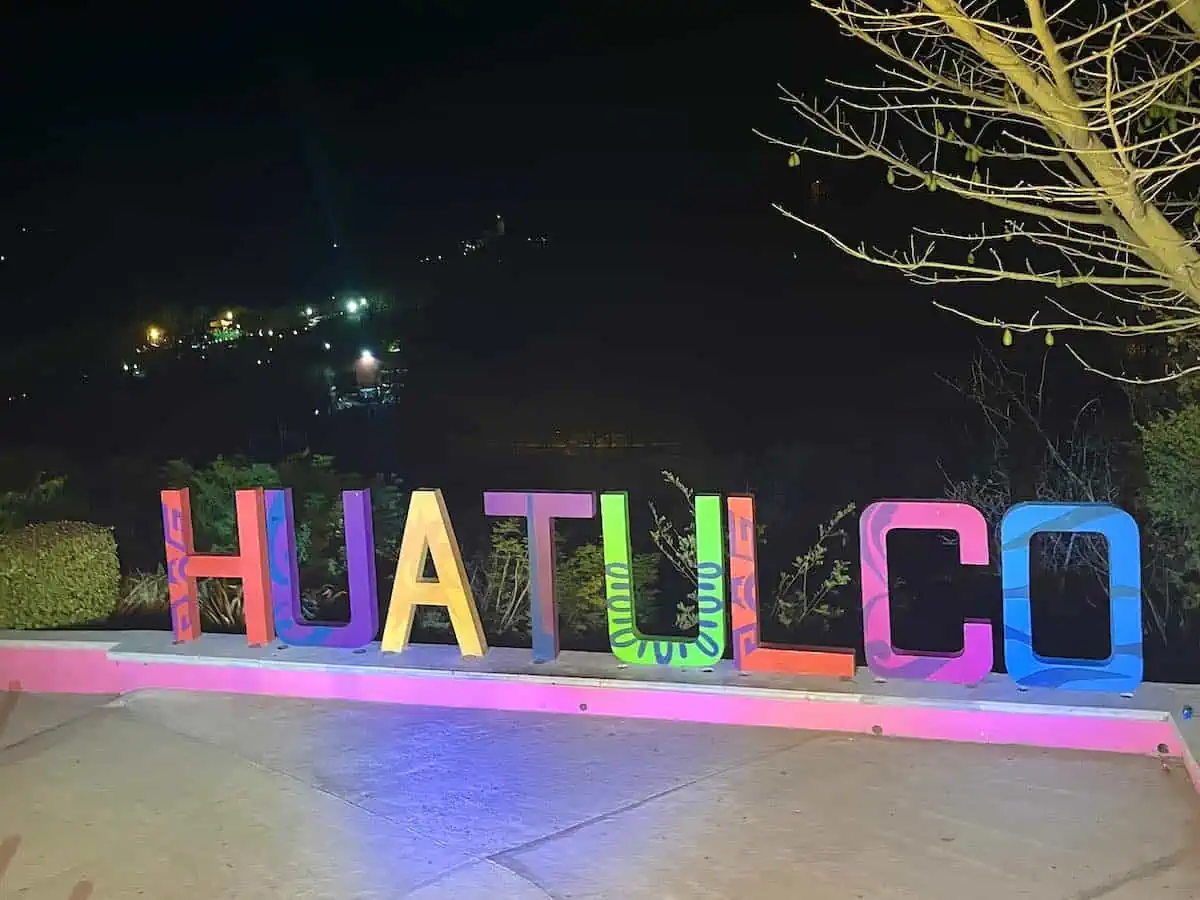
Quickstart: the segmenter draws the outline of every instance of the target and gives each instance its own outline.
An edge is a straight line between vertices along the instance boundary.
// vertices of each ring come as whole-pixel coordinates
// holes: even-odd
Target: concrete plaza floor
[[[642,721],[147,692],[116,699],[0,694],[0,896],[43,900],[276,898],[545,900],[549,898],[823,900],[1012,900],[1161,900],[1200,897],[1200,802],[1181,769],[1153,759]]]

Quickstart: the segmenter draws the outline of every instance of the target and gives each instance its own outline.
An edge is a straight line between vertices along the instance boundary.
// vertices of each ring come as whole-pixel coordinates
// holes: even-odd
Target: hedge
[[[0,535],[0,628],[18,629],[57,628],[89,624],[108,619],[116,609],[120,593],[120,575],[116,542],[110,529],[83,522],[53,522],[28,526]]]

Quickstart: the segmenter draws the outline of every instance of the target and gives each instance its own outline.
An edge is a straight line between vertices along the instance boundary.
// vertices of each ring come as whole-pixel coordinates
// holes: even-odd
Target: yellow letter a
[[[417,606],[441,606],[447,608],[456,638],[463,656],[484,656],[487,651],[486,640],[468,580],[460,549],[440,490],[414,490],[411,495],[381,646],[383,652],[402,652],[408,644]],[[432,559],[437,575],[436,579],[424,577],[427,554]]]

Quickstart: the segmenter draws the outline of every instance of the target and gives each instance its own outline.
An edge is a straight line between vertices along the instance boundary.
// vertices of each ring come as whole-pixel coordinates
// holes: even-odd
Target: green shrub
[[[560,618],[564,631],[580,636],[604,635],[608,630],[608,614],[603,547],[599,541],[579,546],[568,552],[560,548],[556,584]],[[658,557],[654,554],[635,554],[632,560],[634,601],[640,621],[653,620],[659,600],[659,576]]]
[[[56,507],[61,509],[65,488],[65,477],[47,479],[39,472],[28,486],[16,491],[0,491],[0,533],[5,533],[35,521],[55,518],[52,511]]]
[[[382,572],[394,568],[407,512],[408,498],[395,481],[380,475],[369,478],[335,470],[333,457],[305,451],[274,464],[254,462],[240,456],[220,457],[201,469],[182,459],[168,463],[163,473],[166,486],[189,489],[195,545],[199,552],[234,553],[238,550],[235,490],[262,487],[268,489],[290,487],[294,500],[296,549],[302,585],[308,588],[324,587],[327,581],[344,578],[346,569],[341,491],[370,489],[375,551]],[[218,590],[213,595],[218,606],[226,606],[227,595]]]
[[[1176,641],[1182,645],[1200,622],[1200,444],[1200,403],[1187,403],[1177,410],[1158,415],[1140,427],[1141,448],[1146,480],[1140,497],[1148,516],[1144,526],[1145,560],[1148,577],[1144,594],[1152,628],[1165,646]]]
[[[169,612],[170,607],[167,575],[164,567],[160,565],[154,572],[134,572],[121,577],[120,599],[114,614],[116,618]]]
[[[472,590],[485,632],[491,641],[528,637],[530,632],[530,579],[528,546],[525,523],[521,519],[503,517],[492,523],[490,546],[487,553],[469,560],[467,566]],[[603,548],[599,541],[569,549],[561,535],[556,535],[556,598],[561,629],[568,635],[593,638],[607,633],[607,598],[605,593]],[[635,601],[639,613],[653,612],[659,598],[659,576],[658,557],[654,554],[636,554],[633,559]],[[421,611],[423,627],[442,632],[449,630],[449,618],[444,609],[428,608]]]
[[[116,609],[120,596],[120,576],[116,543],[110,529],[82,522],[55,522],[28,526],[0,536],[0,628],[57,628],[81,625],[108,619]]]

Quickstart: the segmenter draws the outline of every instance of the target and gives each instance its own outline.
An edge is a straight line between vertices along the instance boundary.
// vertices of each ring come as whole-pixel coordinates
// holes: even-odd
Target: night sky
[[[554,291],[509,298],[525,331],[541,318],[562,342],[619,319],[628,353],[644,355],[667,343],[692,345],[721,336],[775,372],[862,369],[871,376],[897,366],[927,371],[924,359],[964,333],[929,311],[931,294],[910,288],[899,277],[842,257],[770,209],[773,200],[805,210],[815,178],[829,189],[817,216],[857,239],[903,232],[909,214],[890,197],[880,172],[859,165],[786,167],[786,154],[750,134],[753,127],[800,137],[799,123],[777,100],[776,81],[803,92],[820,87],[820,78],[864,74],[863,54],[825,18],[799,3],[785,15],[775,3],[494,4],[445,2],[395,4],[387,14],[344,6],[323,12],[271,6],[150,16],[118,11],[24,13],[8,20],[0,53],[7,85],[0,246],[7,267],[0,281],[9,327],[18,335],[75,320],[142,315],[165,304],[269,306],[377,284],[402,292],[423,249],[473,235],[500,213],[514,230],[549,233],[574,268]]]

